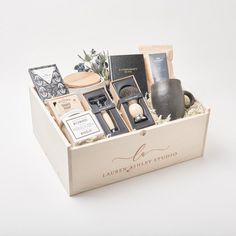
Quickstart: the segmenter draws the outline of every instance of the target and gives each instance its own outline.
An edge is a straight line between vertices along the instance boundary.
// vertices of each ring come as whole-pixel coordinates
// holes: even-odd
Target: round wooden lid
[[[99,83],[101,80],[99,75],[93,72],[78,72],[71,74],[65,77],[64,80],[65,85],[70,88],[79,88],[86,87]]]

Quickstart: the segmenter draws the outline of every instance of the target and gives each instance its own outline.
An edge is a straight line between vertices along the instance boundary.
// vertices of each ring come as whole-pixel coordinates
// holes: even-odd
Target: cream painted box
[[[141,130],[133,131],[129,133],[97,141],[94,143],[85,144],[81,146],[73,147],[69,143],[47,109],[41,101],[34,88],[30,88],[30,95],[32,116],[33,130],[36,137],[69,195],[74,195],[78,193],[138,175],[188,160],[203,156],[210,110],[206,109],[206,113],[181,119],[157,126],[155,125]]]

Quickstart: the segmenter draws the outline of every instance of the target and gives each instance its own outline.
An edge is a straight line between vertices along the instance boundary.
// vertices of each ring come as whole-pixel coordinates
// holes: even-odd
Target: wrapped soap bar
[[[85,111],[80,113],[71,111],[71,112],[65,114],[62,118],[63,126],[62,125],[62,130],[67,138],[73,146],[88,142],[94,141],[100,139],[104,137],[104,132],[95,115],[90,111]]]

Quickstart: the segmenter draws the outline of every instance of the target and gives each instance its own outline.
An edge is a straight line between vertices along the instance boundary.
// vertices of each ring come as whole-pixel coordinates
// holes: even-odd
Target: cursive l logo
[[[112,160],[113,162],[117,160],[133,160],[133,162],[135,162],[141,158],[146,156],[146,155],[150,153],[155,152],[165,151],[169,149],[169,146],[168,146],[164,148],[152,149],[145,151],[146,145],[147,144],[144,144],[140,146],[134,154],[135,155],[128,156],[130,157],[117,157]]]

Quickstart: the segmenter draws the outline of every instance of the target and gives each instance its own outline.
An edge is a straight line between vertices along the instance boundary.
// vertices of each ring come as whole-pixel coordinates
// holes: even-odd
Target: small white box
[[[203,114],[176,120],[164,124],[151,126],[147,128],[112,137],[94,142],[73,147],[68,141],[38,96],[34,88],[30,88],[30,95],[32,116],[33,128],[35,135],[69,195],[73,195],[88,190],[148,172],[188,160],[199,157],[203,155],[210,111],[209,109]]]

